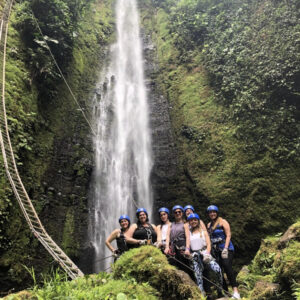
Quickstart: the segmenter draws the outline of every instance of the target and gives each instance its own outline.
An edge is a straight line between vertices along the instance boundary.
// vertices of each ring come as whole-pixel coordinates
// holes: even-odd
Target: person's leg
[[[223,293],[223,274],[221,268],[217,262],[214,259],[209,262],[209,263],[204,266],[208,268],[215,273],[217,281],[216,283],[218,294],[220,297]]]
[[[233,271],[232,267],[233,255],[233,251],[228,251],[228,258],[226,259],[221,258],[222,264],[223,269],[224,267],[224,271],[226,274],[230,284],[233,288],[236,287],[237,287],[236,278],[236,277]]]
[[[200,253],[194,253],[191,263],[194,271],[194,275],[196,280],[196,282],[200,290],[204,295],[205,293],[203,285],[203,275],[202,275],[204,267],[201,259]]]
[[[194,273],[192,269],[191,267],[190,269],[190,260],[185,257],[179,250],[178,252],[176,252],[175,258],[178,260],[177,263],[178,268],[183,271],[186,272],[194,281]]]

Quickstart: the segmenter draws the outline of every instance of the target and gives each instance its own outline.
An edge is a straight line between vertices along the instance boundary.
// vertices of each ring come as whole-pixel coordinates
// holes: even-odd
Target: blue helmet
[[[124,219],[128,220],[129,224],[131,222],[130,219],[131,218],[127,215],[121,215],[119,219],[119,223],[122,222],[120,221]]]
[[[207,212],[214,211],[218,212],[219,211],[218,207],[214,205],[210,205],[209,207],[208,205]]]
[[[138,208],[136,212],[136,216],[138,217],[140,213],[141,212],[145,212],[145,213],[148,217],[148,213],[146,209],[144,208]]]
[[[164,207],[161,207],[158,212],[159,212],[159,214],[162,212],[166,212],[169,216],[170,212],[169,209]]]
[[[199,220],[200,222],[200,218],[198,214],[197,213],[193,213],[188,216],[187,221],[188,221],[195,218]]]
[[[195,210],[193,206],[191,205],[186,205],[184,208],[184,213],[185,213],[187,209],[191,209],[194,213]]]
[[[184,210],[183,207],[179,205],[175,205],[172,209],[173,213],[176,209],[180,209],[183,213]]]

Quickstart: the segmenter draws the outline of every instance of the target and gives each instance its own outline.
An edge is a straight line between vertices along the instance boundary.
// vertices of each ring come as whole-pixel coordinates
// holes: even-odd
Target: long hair
[[[163,225],[167,223],[164,223],[161,219],[160,215],[159,214],[160,220],[160,225]],[[169,216],[169,214],[167,214],[168,216],[168,218],[166,222],[169,221],[170,221]]]
[[[215,230],[218,225],[220,225],[220,223],[221,223],[223,219],[222,218],[218,216],[216,220],[214,221],[215,222],[211,221],[211,226],[210,226],[213,232]]]
[[[197,229],[200,231],[201,231],[200,228],[201,230],[200,220],[196,220],[198,221],[198,225],[194,228],[190,227],[191,231],[192,232]]]

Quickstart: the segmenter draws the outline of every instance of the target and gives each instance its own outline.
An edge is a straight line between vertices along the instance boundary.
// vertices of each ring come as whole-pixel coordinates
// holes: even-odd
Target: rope
[[[233,295],[231,294],[227,291],[222,288],[224,287],[221,287],[217,284],[214,282],[213,282],[206,277],[202,274],[202,277],[209,282],[215,286],[219,289],[221,290],[230,297]],[[191,270],[193,272],[195,271],[189,266],[177,259],[175,257],[168,254],[167,253],[167,257],[171,258],[183,265],[187,268]]]
[[[46,47],[48,50],[56,66],[66,85],[73,99],[78,106],[80,111],[81,111],[83,116],[90,128],[93,135],[97,135],[96,134],[92,126],[83,110],[75,96],[72,90],[64,76],[53,54],[44,36],[36,18],[32,10],[32,16],[35,23],[46,45]]]
[[[111,269],[111,266],[109,266],[109,267],[103,270],[103,272],[105,272],[110,269]]]
[[[113,255],[111,255],[106,257],[93,261],[96,262],[100,262],[104,260],[115,256]]]
[[[139,207],[133,197],[131,197],[133,203],[137,210]]]

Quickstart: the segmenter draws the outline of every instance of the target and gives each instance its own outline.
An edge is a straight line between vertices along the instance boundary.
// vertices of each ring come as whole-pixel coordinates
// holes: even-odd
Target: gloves
[[[139,241],[139,245],[146,245],[147,244],[147,240],[145,239],[146,240],[141,240]]]
[[[209,254],[204,254],[203,257],[203,261],[206,265],[207,264],[212,260],[212,256]]]
[[[224,248],[221,254],[222,259],[228,259],[228,249],[226,248]]]

